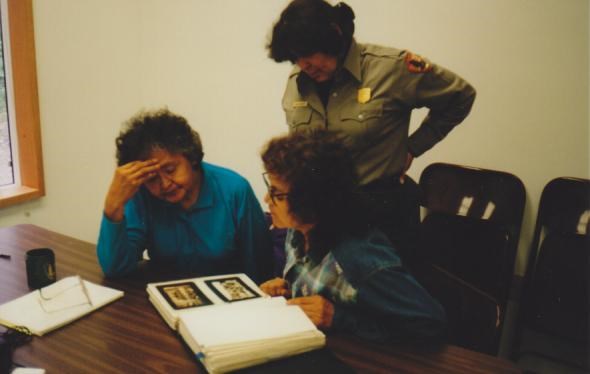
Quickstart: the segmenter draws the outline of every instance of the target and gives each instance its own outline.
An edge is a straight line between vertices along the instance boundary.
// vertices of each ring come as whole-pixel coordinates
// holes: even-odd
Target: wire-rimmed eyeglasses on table
[[[69,278],[67,283],[63,283],[64,280],[39,289],[39,303],[44,312],[49,313],[53,313],[85,305],[92,306],[92,301],[83,280],[78,276]]]

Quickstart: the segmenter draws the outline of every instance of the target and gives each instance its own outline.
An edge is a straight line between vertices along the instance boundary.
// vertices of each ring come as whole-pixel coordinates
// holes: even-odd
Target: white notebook
[[[123,296],[123,291],[99,285],[82,279],[78,276],[71,276],[62,279],[55,283],[41,289],[36,290],[16,299],[0,305],[0,324],[10,327],[17,326],[24,326],[32,333],[39,336],[65,325]]]

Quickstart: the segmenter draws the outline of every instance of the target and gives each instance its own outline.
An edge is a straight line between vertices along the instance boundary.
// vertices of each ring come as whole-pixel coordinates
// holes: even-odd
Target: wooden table
[[[71,275],[78,274],[90,281],[125,291],[123,298],[85,317],[42,337],[36,337],[29,343],[17,349],[13,358],[16,363],[26,366],[45,368],[48,374],[59,373],[199,373],[205,371],[193,358],[190,351],[178,336],[164,322],[148,300],[145,286],[147,282],[180,278],[144,268],[129,278],[116,280],[104,279],[97,262],[94,245],[32,225],[18,225],[0,229],[0,254],[9,254],[11,259],[0,258],[0,305],[28,292],[26,278],[24,256],[27,249],[42,247],[52,248],[55,252],[58,279]],[[521,372],[512,362],[450,345],[428,350],[395,345],[376,344],[360,340],[350,336],[329,335],[327,346],[330,351],[357,372],[396,373],[513,373]]]

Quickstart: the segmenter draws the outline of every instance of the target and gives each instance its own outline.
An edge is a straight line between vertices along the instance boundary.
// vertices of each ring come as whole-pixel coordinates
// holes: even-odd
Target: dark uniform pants
[[[390,177],[381,179],[361,187],[361,191],[365,207],[368,212],[371,224],[385,233],[392,243],[397,252],[408,265],[417,243],[420,218],[419,197],[420,199],[419,187],[413,179],[406,175],[403,183],[399,183],[399,177]]]

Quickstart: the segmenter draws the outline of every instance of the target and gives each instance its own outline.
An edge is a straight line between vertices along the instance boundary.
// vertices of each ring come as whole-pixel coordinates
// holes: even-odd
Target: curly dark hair
[[[154,148],[160,148],[169,152],[184,155],[195,169],[199,168],[203,157],[203,149],[199,134],[192,129],[185,118],[175,114],[166,109],[161,109],[151,112],[141,112],[128,120],[116,140],[117,154],[117,164],[121,166],[133,161],[146,159]]]
[[[298,58],[310,56],[318,52],[342,58],[348,50],[354,33],[354,11],[346,4],[341,2],[334,6],[323,0],[293,0],[282,12],[279,19],[273,26],[271,40],[267,46],[269,57],[277,62],[290,61],[294,63]]]
[[[299,132],[271,139],[262,151],[262,159],[265,170],[289,185],[287,200],[289,204],[289,212],[301,223],[306,224],[311,223],[315,225],[309,233],[310,247],[320,251],[327,251],[341,239],[344,234],[361,234],[368,228],[365,213],[361,206],[358,191],[358,179],[350,152],[335,134],[324,130],[314,130],[309,132]]]

